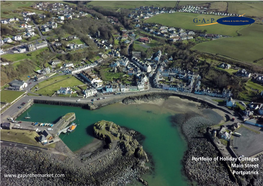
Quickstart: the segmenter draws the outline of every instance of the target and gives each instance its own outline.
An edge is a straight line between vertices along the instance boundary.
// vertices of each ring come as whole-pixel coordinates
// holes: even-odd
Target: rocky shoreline
[[[216,185],[220,186],[224,185],[231,186],[242,186],[253,185],[258,186],[262,185],[263,177],[263,155],[257,156],[259,158],[259,162],[254,163],[259,165],[260,169],[255,169],[253,170],[259,172],[259,175],[253,175],[239,176],[235,175],[236,179],[235,181],[229,171],[226,167],[226,163],[222,161],[195,161],[191,158],[196,157],[207,157],[211,158],[216,157],[220,157],[219,153],[215,146],[211,143],[207,133],[207,127],[215,124],[220,120],[220,116],[210,109],[205,109],[201,108],[199,113],[193,113],[180,114],[173,116],[171,120],[175,126],[176,124],[180,129],[182,133],[185,137],[188,144],[188,148],[184,155],[182,162],[183,166],[183,174],[192,182],[197,182],[198,185]],[[247,169],[242,170],[247,172]],[[252,169],[248,169],[252,171]]]
[[[105,147],[105,142],[100,143],[97,139],[94,142],[93,152],[86,148],[80,150],[71,157],[47,152],[43,150],[42,152],[35,151],[17,148],[3,147],[1,149],[1,157],[2,167],[1,165],[2,184],[7,185],[64,185],[85,185],[94,186],[101,185],[99,186],[117,185],[121,186],[135,182],[143,182],[144,185],[148,185],[146,181],[142,180],[141,176],[153,170],[144,164],[147,160],[143,157],[139,157],[139,158],[129,154],[123,155],[123,144],[119,141],[113,141],[110,149]],[[51,178],[28,177],[22,178],[4,177],[5,174],[54,174],[64,174],[64,177],[58,178],[51,177]],[[122,133],[127,137],[129,136],[133,139],[137,141],[136,139],[141,140],[144,138],[140,133],[126,128],[121,128]],[[55,150],[60,150],[62,155],[68,151],[64,148],[61,147]]]

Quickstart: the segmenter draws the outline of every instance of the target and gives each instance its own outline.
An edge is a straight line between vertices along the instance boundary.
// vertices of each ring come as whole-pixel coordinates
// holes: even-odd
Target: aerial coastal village
[[[177,130],[181,132],[187,145],[178,160],[182,167],[171,165],[171,172],[175,167],[178,172],[178,184],[185,185],[182,172],[190,183],[218,185],[261,185],[263,177],[263,146],[261,142],[263,138],[263,58],[262,54],[263,42],[263,6],[262,2],[190,2],[184,1],[154,2],[124,2],[120,5],[112,1],[103,4],[99,1],[63,2],[19,2],[1,1],[1,10],[0,62],[1,68],[1,148],[2,166],[7,168],[2,174],[29,174],[27,167],[32,167],[33,173],[45,172],[50,163],[50,174],[57,172],[65,175],[55,181],[51,179],[44,182],[60,185],[67,183],[74,185],[126,185],[130,184],[151,185],[156,184],[156,179],[163,178],[169,186],[173,178],[159,170],[161,164],[165,165],[165,155],[152,152],[147,140],[152,140],[153,129],[158,123],[170,121],[169,130]],[[232,26],[220,24],[217,20],[226,18],[236,20],[250,20],[251,24]],[[146,131],[136,125],[142,126],[153,118],[159,116],[154,127]],[[2,179],[3,184],[15,185],[16,181],[5,175]],[[123,122],[122,117],[129,117],[133,115],[134,125]],[[38,178],[32,177],[22,182],[27,185]],[[23,155],[28,165],[18,163]],[[158,120],[165,114],[169,115],[168,119]],[[5,156],[11,153],[15,154],[13,158]],[[37,167],[39,161],[44,166]],[[128,107],[133,110],[126,113]],[[16,172],[12,167],[19,167]],[[117,110],[119,115],[114,119]],[[143,117],[136,115],[138,111]],[[156,178],[148,177],[155,174]],[[43,182],[42,177],[37,182]]]

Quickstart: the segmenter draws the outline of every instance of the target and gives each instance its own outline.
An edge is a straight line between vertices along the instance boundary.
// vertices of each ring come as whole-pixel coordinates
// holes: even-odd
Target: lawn
[[[37,86],[39,89],[49,85],[58,82],[56,81],[60,81],[68,78],[69,77],[71,76],[69,75],[63,75],[61,76],[57,76],[46,80],[36,85],[35,88]],[[34,90],[34,87],[33,88]]]
[[[10,103],[18,97],[24,93],[24,92],[19,91],[3,90],[0,92],[1,96],[1,102],[5,102]]]
[[[263,86],[259,84],[255,83],[250,80],[248,80],[246,84],[247,87],[251,89],[256,89],[260,91],[261,93],[263,90]]]
[[[133,45],[133,49],[136,51],[144,51],[144,52],[148,49],[146,48],[150,48],[146,46],[144,47],[142,43],[137,43],[139,44],[134,43]]]
[[[125,74],[120,72],[114,73],[115,72],[110,72],[108,71],[112,68],[104,68],[100,69],[100,74],[103,81],[113,81],[113,79],[122,79],[123,75],[125,75]]]
[[[84,42],[83,42],[79,39],[75,39],[70,41],[67,43],[78,44],[84,44]]]
[[[252,62],[259,59],[263,58],[262,47],[263,49],[263,25],[255,24],[250,25],[239,32],[243,35],[241,36],[228,38],[224,38],[212,41],[206,42],[205,42],[198,44],[191,49],[196,50],[209,53],[216,54],[234,59],[245,62]],[[260,60],[253,64],[259,64],[257,65],[263,66],[263,61],[261,60]]]
[[[39,88],[40,86],[43,88],[41,88],[34,93],[45,95],[51,96],[51,95],[62,87],[72,87],[77,86],[82,84],[84,83],[80,81],[73,76],[67,76],[69,77],[65,79],[65,77],[61,79],[60,78],[60,76],[56,77],[52,80],[48,82],[45,81],[40,83]],[[62,81],[59,81],[60,79]],[[57,80],[58,82],[55,81]],[[42,83],[44,84],[41,84]]]
[[[200,30],[202,31],[207,30],[207,33],[216,34],[226,35],[231,36],[237,36],[237,31],[242,30],[240,29],[244,28],[248,26],[231,26],[219,24],[212,25],[206,26],[196,26],[202,24],[206,24],[201,22],[197,23],[192,22],[196,17],[199,21],[205,19],[206,21],[208,20],[210,21],[205,23],[210,23],[211,18],[212,18],[216,21],[218,19],[223,17],[221,16],[210,15],[200,14],[187,13],[175,12],[177,13],[169,14],[160,14],[152,17],[144,21],[144,22],[151,23],[155,23],[171,27],[181,28],[185,29],[194,30]]]
[[[214,68],[218,70],[224,71],[227,72],[232,75],[234,73],[238,71],[239,70],[231,69],[226,69],[220,68],[216,66]]]
[[[46,50],[50,50],[46,47],[41,49],[25,54],[27,53],[11,54],[5,54],[1,56],[3,58],[7,60],[12,62],[21,60],[26,59],[30,59],[35,60],[37,55]],[[29,56],[26,54],[31,54],[31,56]]]
[[[56,144],[54,143],[50,145],[44,146],[36,141],[35,138],[35,137],[39,136],[35,131],[31,131],[23,130],[11,129],[13,130],[1,130],[1,140],[15,142],[31,145],[41,147],[50,148],[54,148]]]

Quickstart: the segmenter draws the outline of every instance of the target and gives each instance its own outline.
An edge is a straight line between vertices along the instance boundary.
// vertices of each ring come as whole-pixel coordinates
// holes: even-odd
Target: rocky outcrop
[[[122,100],[122,103],[127,104],[133,104],[139,101],[145,102],[145,103],[149,102],[153,102],[159,99],[168,99],[169,95],[163,94],[147,94],[143,95],[130,97],[128,97]]]
[[[121,149],[123,153],[123,155],[128,156],[134,156],[141,159],[146,159],[147,161],[147,156],[143,148],[136,139],[133,138],[132,133],[133,132],[127,132],[126,130],[122,130],[121,127],[114,123],[109,121],[102,120],[94,124],[94,135],[98,138],[104,140],[107,148],[111,148],[111,143],[116,142],[117,142]]]

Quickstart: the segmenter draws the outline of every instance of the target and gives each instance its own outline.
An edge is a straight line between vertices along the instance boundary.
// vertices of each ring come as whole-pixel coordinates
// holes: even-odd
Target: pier
[[[59,136],[60,133],[65,130],[66,126],[70,124],[69,123],[75,120],[76,118],[75,113],[68,113],[61,118],[60,119],[57,123],[55,123],[52,131],[49,132],[54,136],[54,137]]]

